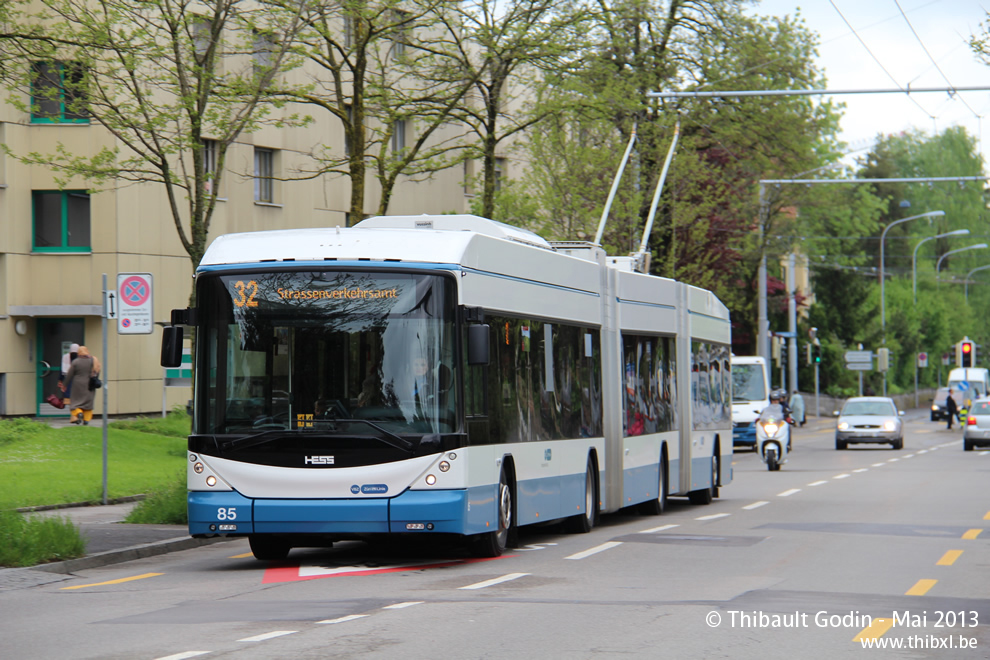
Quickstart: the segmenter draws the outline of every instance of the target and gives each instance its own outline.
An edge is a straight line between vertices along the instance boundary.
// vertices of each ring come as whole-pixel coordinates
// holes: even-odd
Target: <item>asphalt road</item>
[[[868,658],[987,658],[990,654],[989,497],[990,451],[963,452],[959,434],[914,413],[901,451],[867,445],[836,452],[831,430],[824,424],[797,430],[794,454],[780,472],[769,473],[754,454],[740,453],[734,459],[735,480],[711,506],[695,506],[677,498],[663,517],[612,514],[588,535],[570,535],[550,526],[521,534],[522,547],[498,560],[479,561],[452,547],[397,548],[343,542],[331,549],[294,550],[285,564],[269,564],[252,559],[245,541],[233,541],[79,572],[58,582],[0,593],[0,653],[6,658],[430,658]],[[901,650],[868,650],[863,644],[901,644]]]

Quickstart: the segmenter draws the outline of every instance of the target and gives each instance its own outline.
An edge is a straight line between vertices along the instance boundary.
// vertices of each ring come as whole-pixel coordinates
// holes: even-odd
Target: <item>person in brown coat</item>
[[[98,376],[101,368],[98,360],[89,353],[87,346],[79,346],[77,357],[71,363],[65,379],[70,384],[71,392],[71,400],[70,400],[72,424],[81,424],[88,425],[93,415],[95,391],[90,389],[89,385],[91,376]]]

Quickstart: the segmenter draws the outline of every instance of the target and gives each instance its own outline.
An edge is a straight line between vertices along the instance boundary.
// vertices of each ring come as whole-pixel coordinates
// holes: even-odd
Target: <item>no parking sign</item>
[[[153,300],[152,275],[148,273],[119,273],[117,281],[117,304],[118,334],[150,334],[154,332],[153,311]]]

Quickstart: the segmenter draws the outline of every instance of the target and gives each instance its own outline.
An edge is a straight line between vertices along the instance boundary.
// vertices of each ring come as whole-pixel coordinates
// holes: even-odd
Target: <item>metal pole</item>
[[[789,347],[788,356],[789,377],[788,392],[799,390],[797,374],[798,370],[797,342],[796,333],[797,328],[796,315],[795,284],[795,255],[793,251],[789,254],[788,261],[787,288],[788,296],[789,332],[791,336],[788,340]]]
[[[967,275],[965,285],[965,299],[968,304],[968,287],[970,279],[974,273],[978,272],[983,270],[990,269],[990,265],[986,265],[984,266],[978,267],[971,270]]]
[[[819,372],[819,364],[816,362],[814,371],[815,375],[815,397],[816,413],[816,417],[820,417],[820,395]]]
[[[763,90],[717,91],[708,92],[698,91],[683,91],[647,92],[647,97],[660,98],[688,98],[692,97],[701,98],[726,97],[789,96],[863,94],[873,94],[896,93],[904,94],[938,92],[953,94],[957,92],[968,91],[990,91],[990,87],[980,86],[966,86],[968,87],[884,88],[862,89],[839,89],[833,90],[823,89],[801,90]]]
[[[104,505],[108,504],[108,392],[109,388],[108,369],[108,344],[107,311],[107,276],[104,272],[102,276],[102,298],[103,302],[102,319],[102,349],[103,361],[101,374],[103,382],[103,410],[102,419],[103,423],[102,440],[103,463],[102,486],[102,501]]]
[[[679,120],[675,125],[673,138],[666,157],[652,201],[647,222],[643,234],[638,253],[643,254],[646,252],[648,243],[661,193],[675,152],[679,136]]]
[[[767,312],[767,266],[764,242],[765,225],[768,213],[765,186],[761,180],[759,190],[759,237],[761,254],[758,272],[758,312],[757,327],[758,333],[758,346],[757,355],[761,356],[769,365],[770,357]]]
[[[960,229],[921,239],[913,251],[912,264],[913,298],[914,303],[917,304],[917,282],[916,267],[917,255],[921,245],[930,240],[948,237],[958,235],[969,235],[970,229]]]

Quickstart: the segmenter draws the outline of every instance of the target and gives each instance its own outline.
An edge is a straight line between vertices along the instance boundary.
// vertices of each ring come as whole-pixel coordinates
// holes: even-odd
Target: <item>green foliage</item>
[[[178,438],[187,438],[191,432],[191,419],[183,408],[176,408],[169,412],[165,418],[157,417],[142,417],[132,420],[125,420],[113,422],[112,427],[116,429],[137,431]]]
[[[28,433],[16,434],[10,442],[0,443],[0,509],[101,500],[103,467],[102,429],[90,426],[55,429],[33,424]],[[185,466],[185,439],[111,427],[108,432],[108,497],[113,498],[148,492],[168,482],[174,473]],[[14,420],[0,421],[0,428],[4,428]]]
[[[0,566],[32,566],[51,561],[57,561],[81,557],[85,552],[85,542],[78,529],[69,521],[60,517],[50,517],[32,516],[28,518],[15,511],[0,510]]]
[[[44,433],[49,428],[46,424],[25,418],[9,418],[7,419],[0,419],[0,446]]]
[[[124,521],[128,523],[141,524],[166,524],[183,525],[188,523],[187,510],[187,486],[186,473],[182,471],[176,473],[171,480],[154,490],[131,511]]]

